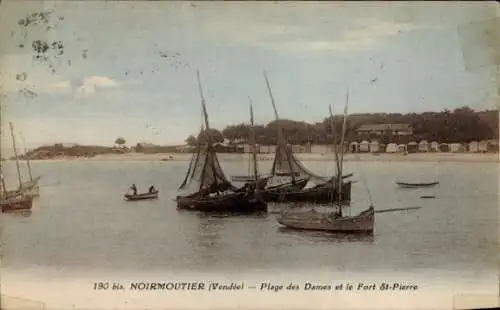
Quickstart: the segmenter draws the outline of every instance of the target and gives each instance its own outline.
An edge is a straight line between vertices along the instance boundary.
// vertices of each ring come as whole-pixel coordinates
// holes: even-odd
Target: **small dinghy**
[[[427,193],[423,194],[421,194],[420,198],[423,199],[433,199],[437,197],[433,194]]]
[[[433,187],[439,184],[438,180],[433,182],[396,182],[397,185],[402,188],[418,188]]]
[[[146,200],[157,199],[159,195],[159,191],[157,190],[154,191],[146,193],[135,194],[125,194],[124,197],[129,201]]]

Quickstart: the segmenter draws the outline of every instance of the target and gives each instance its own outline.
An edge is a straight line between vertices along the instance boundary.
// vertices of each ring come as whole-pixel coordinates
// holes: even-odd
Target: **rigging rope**
[[[370,206],[373,206],[373,201],[371,193],[368,186],[366,182],[366,180],[364,176],[363,169],[361,168],[359,169],[360,173],[360,176],[361,178],[368,195],[370,203]],[[359,163],[360,158],[359,154],[356,154]],[[359,165],[358,166],[359,168]]]

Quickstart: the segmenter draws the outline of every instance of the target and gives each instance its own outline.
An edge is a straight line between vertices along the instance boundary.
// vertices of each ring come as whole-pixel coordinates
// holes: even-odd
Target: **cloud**
[[[309,52],[313,53],[337,51],[342,52],[348,52],[372,48],[378,44],[391,37],[412,31],[429,28],[429,26],[405,23],[398,23],[382,21],[374,21],[371,25],[360,27],[360,26],[344,31],[334,38],[328,33],[318,34],[318,33],[300,36],[293,40],[286,40],[255,42],[254,45],[272,49],[278,52],[295,52],[300,53]]]
[[[108,88],[112,88],[120,86],[118,82],[108,77],[104,76],[92,76],[84,78],[73,78],[69,80],[59,82],[53,85],[53,92],[69,92],[74,94],[78,97],[87,97],[92,95],[96,93],[99,89]]]

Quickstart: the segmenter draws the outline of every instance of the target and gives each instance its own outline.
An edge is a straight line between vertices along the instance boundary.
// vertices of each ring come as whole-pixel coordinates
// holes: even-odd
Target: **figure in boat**
[[[132,190],[132,193],[134,196],[137,195],[137,188],[135,184],[131,184],[133,185],[129,188]]]
[[[157,191],[156,190],[154,186],[155,185],[151,185],[149,188],[149,193],[153,193]]]

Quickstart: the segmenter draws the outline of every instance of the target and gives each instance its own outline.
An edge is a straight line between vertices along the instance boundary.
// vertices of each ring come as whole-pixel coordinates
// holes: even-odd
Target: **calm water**
[[[417,206],[423,207],[415,211],[376,214],[375,236],[362,238],[344,237],[322,233],[302,233],[283,231],[275,219],[275,215],[236,217],[216,217],[177,211],[172,200],[187,168],[187,162],[118,162],[76,161],[72,162],[36,162],[32,164],[35,172],[42,175],[41,196],[37,199],[32,213],[26,216],[15,214],[2,214],[3,268],[13,271],[34,268],[89,270],[96,268],[112,270],[174,270],[184,269],[192,271],[243,270],[282,270],[316,268],[340,271],[374,272],[399,271],[418,273],[436,269],[468,273],[496,270],[498,254],[498,167],[495,163],[442,163],[438,164],[397,162],[347,162],[345,172],[354,172],[354,179],[359,181],[353,185],[353,214],[367,207],[371,195],[377,209]],[[128,203],[121,196],[132,183],[136,183],[140,190],[146,190],[151,183],[160,189],[160,200]],[[438,177],[442,185],[433,189],[397,189],[394,180],[419,181],[433,180]],[[333,171],[332,164],[305,162],[306,167],[326,176]],[[247,168],[236,163],[221,163],[228,175],[246,172]],[[438,199],[419,199],[422,192],[435,194]],[[9,178],[13,177],[13,165],[9,163]],[[262,168],[268,168],[271,162],[261,163]]]

